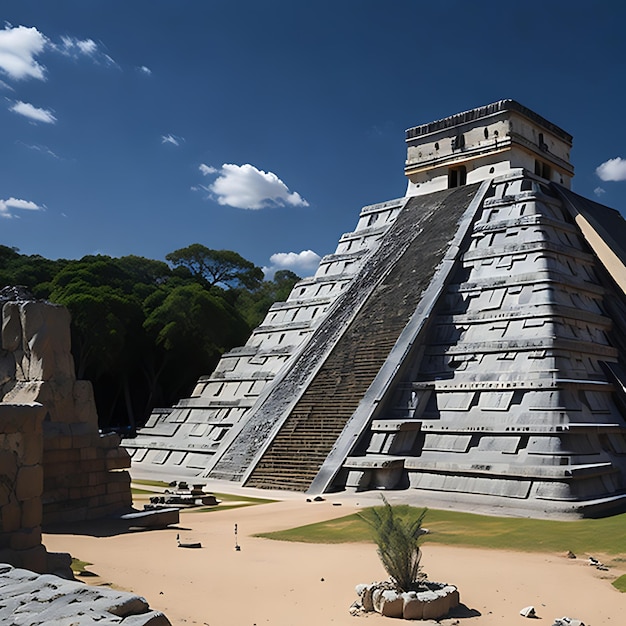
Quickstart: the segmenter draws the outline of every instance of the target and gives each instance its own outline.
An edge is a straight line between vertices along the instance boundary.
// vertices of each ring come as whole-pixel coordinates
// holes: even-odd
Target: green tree
[[[136,419],[136,407],[140,407],[140,420],[144,419],[143,404],[138,399],[142,392],[131,383],[146,350],[145,333],[142,327],[144,316],[141,297],[136,294],[140,280],[126,269],[124,261],[101,255],[96,255],[69,262],[51,281],[50,299],[67,307],[72,317],[72,350],[78,379],[88,379],[92,382],[101,426],[124,423],[134,426]],[[147,291],[157,287],[146,284]]]
[[[253,289],[259,286],[263,279],[263,273],[261,269],[234,251],[210,249],[199,243],[195,243],[166,255],[166,260],[178,267],[185,267],[194,277],[204,280],[210,287],[220,285],[231,287],[242,286],[248,289]]]
[[[421,526],[428,509],[423,509],[417,519],[408,519],[400,515],[397,508],[393,506],[382,496],[383,506],[373,508],[368,511],[369,515],[360,514],[361,518],[368,523],[373,532],[373,538],[376,544],[379,557],[385,569],[400,590],[405,591],[413,590],[419,588],[421,551],[419,545],[420,539],[425,532]]]
[[[49,283],[54,277],[65,265],[67,261],[62,259],[54,261],[37,255],[21,255],[16,248],[11,248],[0,245],[0,288],[8,286],[25,286],[35,297],[42,298],[48,297],[50,289]]]
[[[273,303],[286,300],[294,286],[301,278],[289,270],[281,270],[276,272],[272,280],[265,280],[257,289],[251,290],[238,290],[237,294],[236,305],[248,323],[251,329],[257,327],[262,321]]]
[[[156,349],[151,369],[145,371],[154,397],[158,381],[166,375],[174,394],[180,394],[194,384],[200,374],[210,374],[223,352],[235,346],[243,344],[249,335],[250,329],[240,315],[226,300],[196,284],[177,286],[167,292],[162,300],[147,316],[143,325]],[[151,302],[157,303],[156,295]]]
[[[252,327],[258,325],[273,302],[285,298],[298,277],[290,272],[277,272],[273,281],[263,281],[263,271],[233,251],[211,250],[199,244],[194,244],[167,255],[168,263],[132,255],[116,258],[103,255],[89,255],[77,260],[50,260],[37,255],[21,255],[17,249],[0,245],[0,287],[23,285],[35,296],[68,306],[72,317],[72,349],[78,377],[92,381],[101,426],[141,423],[155,406],[170,406],[191,390],[199,376],[210,374],[224,351],[245,343]]]

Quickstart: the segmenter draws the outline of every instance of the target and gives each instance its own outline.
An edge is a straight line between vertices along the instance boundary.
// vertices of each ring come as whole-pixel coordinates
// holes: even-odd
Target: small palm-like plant
[[[420,537],[427,532],[421,526],[428,509],[423,509],[417,519],[406,519],[397,514],[397,508],[392,506],[382,495],[383,506],[370,509],[369,514],[359,516],[369,524],[373,531],[373,539],[377,546],[377,552],[385,569],[400,590],[407,591],[418,589],[420,578],[426,578],[420,572],[421,551],[419,545]]]

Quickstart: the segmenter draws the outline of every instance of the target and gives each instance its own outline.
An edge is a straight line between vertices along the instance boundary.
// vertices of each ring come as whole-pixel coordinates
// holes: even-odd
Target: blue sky
[[[311,2],[228,0],[2,0],[0,18],[0,214],[0,243],[50,258],[79,258],[85,254],[138,255],[162,260],[167,253],[197,241],[211,248],[235,250],[261,267],[291,269],[303,276],[309,274],[319,256],[333,252],[341,234],[354,229],[361,206],[404,195],[404,129],[507,97],[515,99],[573,134],[574,191],[626,212],[626,4],[620,1],[523,1],[316,0]]]

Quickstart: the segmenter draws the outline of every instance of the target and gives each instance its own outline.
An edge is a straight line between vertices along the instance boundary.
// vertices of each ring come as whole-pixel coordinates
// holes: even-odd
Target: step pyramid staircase
[[[305,489],[310,485],[356,407],[376,376],[412,314],[433,273],[447,251],[451,237],[477,190],[477,185],[436,192],[436,197],[416,197],[409,200],[379,245],[376,255],[371,256],[337,302],[336,313],[327,317],[318,330],[316,338],[308,344],[279,385],[275,386],[263,405],[246,422],[246,431],[257,432],[260,420],[267,424],[269,416],[278,417],[286,404],[293,406],[277,434],[245,483],[251,486],[279,486],[289,489]],[[238,438],[242,448],[255,440],[244,432]],[[232,447],[228,457],[240,461],[242,454],[240,447]],[[222,461],[210,475],[216,477],[223,465]],[[295,405],[298,390],[304,391]],[[427,262],[422,261],[425,251]]]
[[[402,372],[388,382],[378,407],[370,411],[359,441],[332,480],[336,484],[355,489],[408,487],[437,494],[492,496],[528,502],[549,512],[551,503],[586,503],[588,513],[622,506],[626,484],[626,379],[620,357],[626,347],[626,299],[589,244],[593,233],[579,230],[575,216],[592,208],[597,224],[617,224],[615,211],[584,201],[567,191],[523,173],[493,180],[474,224],[469,245],[460,251],[457,265],[429,323],[429,331],[425,339],[411,344]],[[614,245],[622,264],[626,256]]]
[[[514,101],[506,100],[407,130],[406,197],[363,208],[355,230],[342,236],[335,253],[323,258],[316,275],[297,284],[286,302],[275,304],[245,346],[225,355],[213,375],[200,380],[192,396],[169,410],[157,411],[136,440],[127,440],[134,466],[209,479],[228,479],[247,486],[309,491],[393,489],[442,506],[501,507],[511,513],[602,514],[626,508],[626,223],[618,212],[571,193],[570,135]]]

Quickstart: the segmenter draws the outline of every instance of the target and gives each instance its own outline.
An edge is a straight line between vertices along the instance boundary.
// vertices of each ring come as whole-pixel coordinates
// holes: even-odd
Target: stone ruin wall
[[[42,509],[41,498],[43,487],[42,454],[42,422],[45,411],[43,407],[36,405],[9,405],[0,403],[0,562],[9,562],[17,566],[39,572],[48,571],[47,554],[41,542]]]
[[[121,439],[115,434],[100,435],[91,383],[76,380],[70,346],[70,316],[67,308],[46,302],[27,300],[13,300],[3,302],[0,360],[0,407],[6,411],[6,405],[44,405],[41,427],[29,429],[24,421],[24,440],[42,439],[42,471],[43,475],[42,510],[42,524],[93,519],[131,509],[130,477],[126,469],[130,467],[130,457],[119,445]],[[0,434],[7,423],[0,416]],[[3,467],[0,480],[6,481]]]

